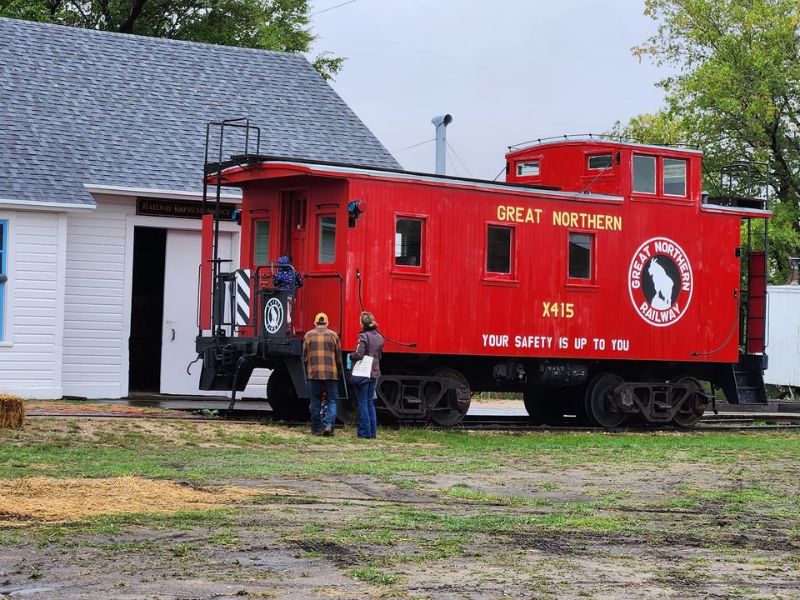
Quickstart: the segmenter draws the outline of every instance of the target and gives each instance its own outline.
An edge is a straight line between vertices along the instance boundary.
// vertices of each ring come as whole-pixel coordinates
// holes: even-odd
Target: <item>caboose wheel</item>
[[[297,420],[304,421],[309,419],[309,401],[298,397],[289,373],[284,368],[279,368],[272,371],[267,382],[267,400],[272,408],[274,417],[283,420]]]
[[[542,403],[538,391],[529,390],[524,392],[523,393],[523,399],[525,408],[531,421],[537,424],[541,424],[544,423],[543,415],[540,410]]]
[[[563,411],[558,409],[558,399],[552,388],[539,387],[527,390],[523,392],[523,399],[526,410],[532,422],[536,424],[553,424],[563,415]]]
[[[612,428],[617,427],[624,422],[627,416],[619,407],[613,396],[614,389],[625,381],[620,377],[611,373],[603,373],[594,379],[587,389],[586,398],[586,412],[591,424],[606,428]]]
[[[430,414],[431,420],[438,425],[444,427],[450,427],[455,425],[462,420],[468,411],[471,399],[471,392],[469,384],[464,376],[458,371],[451,369],[440,369],[433,372],[430,376],[439,377],[447,377],[459,381],[459,385],[447,392],[440,402],[439,406],[431,409]]]
[[[702,389],[701,385],[696,379],[689,377],[683,377],[675,383],[687,383],[694,386],[694,391],[690,392],[688,397],[673,418],[673,423],[677,426],[683,428],[689,428],[694,426],[702,416],[705,409],[705,396],[699,393]]]

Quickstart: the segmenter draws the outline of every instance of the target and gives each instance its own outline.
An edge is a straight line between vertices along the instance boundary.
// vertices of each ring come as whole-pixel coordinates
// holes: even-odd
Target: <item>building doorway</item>
[[[167,229],[136,226],[134,230],[131,317],[131,325],[129,343],[129,392],[157,393],[160,391],[165,258],[166,252]]]

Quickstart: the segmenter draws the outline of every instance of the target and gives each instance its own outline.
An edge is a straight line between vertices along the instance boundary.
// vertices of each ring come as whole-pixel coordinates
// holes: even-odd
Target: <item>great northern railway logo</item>
[[[665,327],[673,324],[683,317],[691,301],[693,290],[693,278],[691,265],[683,249],[676,243],[668,238],[658,237],[644,242],[634,253],[630,266],[628,276],[629,292],[632,303],[638,315],[647,322],[656,327]]]
[[[269,334],[273,334],[277,333],[284,321],[284,307],[280,300],[276,298],[270,298],[267,302],[264,309],[264,327]]]

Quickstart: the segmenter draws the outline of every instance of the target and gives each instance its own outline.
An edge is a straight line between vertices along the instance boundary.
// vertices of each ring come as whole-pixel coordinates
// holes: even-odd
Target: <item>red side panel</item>
[[[201,243],[201,257],[200,278],[199,301],[199,325],[202,330],[211,330],[211,304],[212,270],[214,217],[211,213],[202,216]]]
[[[748,315],[748,354],[764,353],[765,345],[766,288],[766,254],[762,251],[755,251],[750,254],[749,268],[748,297],[749,310]]]

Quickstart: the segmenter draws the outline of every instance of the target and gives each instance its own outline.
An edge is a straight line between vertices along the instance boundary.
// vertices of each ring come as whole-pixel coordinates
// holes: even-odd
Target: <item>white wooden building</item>
[[[200,201],[206,123],[232,117],[247,117],[262,129],[261,154],[398,168],[397,162],[301,55],[199,44],[101,32],[0,18],[0,163],[5,171],[0,179],[0,391],[30,398],[120,398],[132,392],[198,393],[199,366],[189,376],[185,371],[194,354],[200,238],[196,203]],[[239,228],[234,222],[223,225],[223,250],[238,264]],[[254,376],[245,396],[264,396],[265,372]],[[236,196],[223,199],[235,205]]]
[[[795,285],[768,286],[768,326],[767,353],[769,357],[769,365],[764,374],[765,382],[769,384],[782,385],[788,385],[800,387],[800,285]]]

